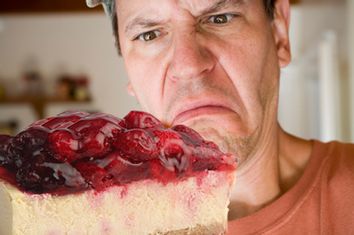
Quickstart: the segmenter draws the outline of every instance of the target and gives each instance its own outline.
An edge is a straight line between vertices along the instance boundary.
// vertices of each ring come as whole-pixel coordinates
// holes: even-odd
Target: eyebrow
[[[230,4],[233,6],[239,6],[243,4],[244,2],[244,0],[220,0],[203,10],[202,11],[200,15],[206,15],[215,12],[219,11],[224,8]]]
[[[134,28],[138,26],[142,27],[143,28],[147,28],[156,26],[161,24],[164,22],[152,19],[146,19],[148,18],[138,16],[129,22],[125,28],[125,32],[126,34]]]
[[[129,22],[125,28],[125,33],[128,34],[132,29],[136,27],[149,28],[154,27],[163,23],[163,21],[156,20],[152,19],[149,19],[141,16],[138,16]],[[205,9],[203,9],[199,15],[206,15],[211,13],[216,12],[224,8],[229,4],[232,4],[232,6],[238,6],[243,4],[245,0],[219,0],[214,3],[210,6]]]

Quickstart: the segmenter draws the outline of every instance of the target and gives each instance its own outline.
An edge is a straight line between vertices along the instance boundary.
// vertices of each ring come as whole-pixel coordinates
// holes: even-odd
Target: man
[[[151,113],[168,125],[183,124],[192,127],[208,139],[215,141],[224,151],[233,153],[238,156],[237,182],[231,197],[229,230],[230,234],[354,234],[354,145],[333,142],[328,144],[300,139],[282,131],[277,119],[280,68],[289,64],[291,55],[288,35],[289,23],[289,0],[119,0],[113,1],[105,0],[105,9],[112,18],[113,26],[116,35],[119,52],[123,57],[130,82],[128,88],[130,94],[136,96],[143,109]]]

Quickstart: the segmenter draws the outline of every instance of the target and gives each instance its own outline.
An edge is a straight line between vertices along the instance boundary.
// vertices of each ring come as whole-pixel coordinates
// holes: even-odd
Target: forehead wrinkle
[[[132,30],[137,27],[144,28],[152,27],[166,23],[168,21],[168,17],[166,14],[171,11],[172,5],[167,3],[170,0],[163,0],[164,2],[156,6],[156,4],[143,3],[139,3],[135,4],[135,8],[131,8],[125,16],[124,31],[126,34]],[[173,3],[174,7],[177,6]],[[119,6],[116,7],[119,9]],[[173,0],[171,1],[177,1]]]
[[[150,20],[149,18],[142,16],[138,16],[129,21],[125,28],[125,33],[127,34],[136,27],[146,28],[153,27],[159,25],[163,23],[163,21],[151,18]]]
[[[216,12],[230,5],[234,6],[238,6],[243,4],[245,0],[217,0],[211,1],[209,0],[207,4],[200,4],[200,1],[204,1],[202,0],[193,1],[185,0],[178,0],[178,5],[188,9],[192,12],[193,10],[195,16],[205,15],[214,12]]]
[[[229,6],[229,5],[236,6],[242,5],[246,0],[207,0],[207,3],[201,3],[202,0],[171,0],[174,9],[178,8],[186,10],[195,17],[219,11]],[[144,12],[139,15],[135,16],[132,20],[129,21],[125,28],[125,33],[127,34],[136,27],[149,28],[166,23],[166,21],[151,16],[154,16],[158,15],[158,13],[153,11],[149,13]],[[169,1],[165,0],[163,1]]]

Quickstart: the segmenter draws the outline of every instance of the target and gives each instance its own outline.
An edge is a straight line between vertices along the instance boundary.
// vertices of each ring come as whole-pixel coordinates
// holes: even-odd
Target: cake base
[[[227,220],[229,196],[234,177],[234,172],[208,171],[196,176],[174,182],[163,184],[155,180],[147,180],[139,181],[123,186],[114,186],[104,191],[98,192],[92,190],[72,195],[55,196],[50,194],[28,194],[7,183],[0,181],[0,214],[2,218],[0,222],[0,234],[13,235],[91,235],[115,235],[182,234],[198,234],[209,235],[224,234],[227,227]]]

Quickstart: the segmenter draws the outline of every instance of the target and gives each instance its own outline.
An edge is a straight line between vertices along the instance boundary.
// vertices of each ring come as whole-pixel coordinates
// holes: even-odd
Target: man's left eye
[[[230,22],[235,16],[234,14],[218,14],[220,15],[215,15],[211,16],[208,18],[208,22],[214,24],[225,24]]]

